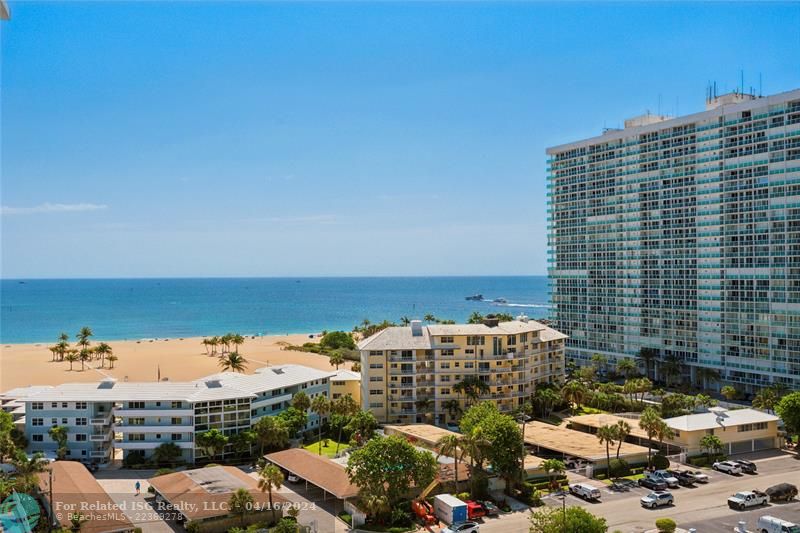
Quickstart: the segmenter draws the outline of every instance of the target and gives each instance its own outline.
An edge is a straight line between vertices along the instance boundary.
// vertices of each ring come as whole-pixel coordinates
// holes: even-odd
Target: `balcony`
[[[113,418],[110,413],[103,417],[90,418],[90,424],[94,426],[98,426],[109,425],[112,423]]]
[[[183,449],[191,449],[194,447],[194,443],[190,441],[118,441],[114,443],[115,448],[126,450],[135,450],[154,449],[166,442],[170,442]]]
[[[250,407],[255,408],[260,407],[265,405],[269,405],[277,403],[290,402],[294,396],[291,394],[285,394],[283,395],[260,398],[253,400]]]
[[[115,430],[119,433],[125,434],[130,433],[180,433],[193,432],[194,426],[192,425],[116,425]]]
[[[114,414],[119,417],[139,417],[154,416],[158,417],[187,416],[194,416],[194,410],[190,408],[188,409],[169,409],[165,408],[135,409],[119,408],[114,410]]]

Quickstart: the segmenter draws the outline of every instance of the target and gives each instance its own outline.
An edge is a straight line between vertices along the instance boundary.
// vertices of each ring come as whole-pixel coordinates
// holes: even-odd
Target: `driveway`
[[[113,470],[102,470],[94,474],[97,481],[109,495],[114,502],[118,504],[129,519],[145,533],[169,533],[186,531],[179,524],[165,520],[162,516],[152,505],[154,499],[147,491],[149,484],[146,480],[154,475],[155,470],[138,470],[117,469]],[[135,484],[138,480],[141,485],[141,493],[138,497],[135,493]]]

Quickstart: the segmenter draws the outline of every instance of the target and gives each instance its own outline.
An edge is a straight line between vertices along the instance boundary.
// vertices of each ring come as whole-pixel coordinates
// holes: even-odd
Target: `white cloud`
[[[108,205],[102,205],[87,203],[72,204],[50,203],[47,202],[36,206],[26,207],[20,207],[4,206],[0,207],[0,214],[5,215],[19,215],[43,213],[74,212],[80,212],[102,210],[107,209]]]

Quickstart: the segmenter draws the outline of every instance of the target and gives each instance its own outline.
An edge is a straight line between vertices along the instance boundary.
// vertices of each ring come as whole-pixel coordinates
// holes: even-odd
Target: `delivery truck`
[[[466,521],[468,518],[467,504],[461,500],[449,494],[441,494],[434,497],[434,511],[437,518],[448,525],[458,522]]]

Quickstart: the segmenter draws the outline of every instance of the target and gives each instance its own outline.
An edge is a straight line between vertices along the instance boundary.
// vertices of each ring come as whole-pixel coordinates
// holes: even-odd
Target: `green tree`
[[[479,400],[481,396],[486,394],[491,390],[487,383],[476,376],[466,376],[464,379],[454,384],[452,388],[453,391],[463,395],[467,398],[469,403],[473,404]]]
[[[463,452],[461,448],[461,438],[455,434],[449,434],[441,437],[436,443],[436,448],[439,456],[443,455],[454,459],[454,477],[456,493],[459,493],[459,482],[458,471],[459,463],[463,455]]]
[[[454,399],[450,399],[444,402],[443,407],[448,413],[451,420],[455,420],[462,411],[461,406],[458,400]]]
[[[236,346],[236,350],[238,353],[240,347],[245,341],[245,337],[238,333],[234,333],[231,338],[231,340],[232,344]]]
[[[614,440],[617,441],[616,458],[618,461],[622,444],[630,434],[632,430],[631,426],[626,421],[622,420],[618,420],[614,427],[615,436],[614,434]]]
[[[335,454],[338,454],[340,444],[342,437],[342,432],[347,423],[349,423],[349,419],[360,410],[358,405],[353,398],[351,394],[348,393],[330,402],[330,413],[335,416],[338,428],[338,433]]]
[[[361,495],[361,503],[367,515],[380,518],[382,516],[388,513],[391,509],[388,498],[385,494],[376,494],[366,493]]]
[[[352,435],[352,441],[359,445],[373,438],[374,433],[378,426],[377,420],[371,411],[366,411],[360,410],[352,416],[345,429]]]
[[[351,371],[354,372],[361,372],[361,366],[360,362],[356,361],[352,363],[351,367]]]
[[[400,318],[400,324],[403,326],[407,326],[410,324],[411,320],[411,319],[406,316],[404,316]]]
[[[89,339],[94,335],[90,327],[84,326],[76,335],[77,340],[76,344],[82,348],[80,349],[88,350],[91,343]]]
[[[719,437],[715,435],[706,434],[700,439],[699,444],[700,448],[706,451],[707,457],[720,453],[723,447],[723,443]]]
[[[111,346],[104,342],[100,342],[95,348],[95,353],[100,357],[101,361],[101,368],[105,367],[105,361],[107,357],[113,353]]]
[[[57,456],[59,460],[63,460],[66,456],[68,436],[68,426],[53,426],[48,430],[48,434],[53,441],[57,443]]]
[[[642,413],[639,422],[639,427],[647,433],[650,443],[648,447],[648,465],[651,465],[651,450],[654,444],[654,439],[663,421],[656,410],[652,407],[647,407]]]
[[[311,406],[311,410],[317,414],[319,418],[318,423],[318,433],[319,437],[318,448],[319,455],[322,455],[322,438],[323,420],[331,411],[331,402],[325,395],[319,394],[312,399]]]
[[[537,387],[533,397],[534,404],[539,407],[542,417],[546,419],[550,416],[552,410],[562,399],[560,395],[551,387]]]
[[[297,533],[299,529],[297,522],[288,518],[282,518],[270,531],[270,533]]]
[[[530,533],[606,533],[608,529],[605,518],[597,517],[581,507],[574,506],[563,509],[548,507],[543,507],[531,512],[531,520]]]
[[[223,371],[229,371],[241,373],[245,372],[247,365],[247,360],[237,352],[233,351],[219,357],[219,364]]]
[[[253,430],[255,434],[256,440],[260,448],[260,456],[263,456],[265,447],[274,448],[283,448],[288,444],[289,436],[289,427],[283,419],[271,416],[264,416],[257,421],[253,426]]]
[[[355,341],[350,333],[342,331],[332,331],[324,334],[320,341],[321,347],[326,351],[338,350],[342,349],[353,350],[357,348]]]
[[[482,324],[484,319],[483,315],[476,311],[469,316],[468,321],[469,324]]]
[[[800,392],[793,392],[781,398],[775,407],[776,414],[782,419],[789,433],[794,434],[800,432]]]
[[[73,369],[73,364],[78,361],[80,360],[77,350],[73,349],[70,349],[65,356],[65,361],[69,362],[70,366],[69,370],[72,371]]]
[[[340,351],[336,350],[329,354],[329,362],[331,366],[335,366],[336,370],[338,370],[339,366],[345,363],[344,357]]]
[[[284,481],[284,477],[280,468],[273,464],[267,464],[258,471],[258,488],[263,492],[268,491],[270,508],[272,513],[273,524],[276,520],[275,508],[273,502],[273,489],[277,490],[280,489]]]
[[[606,463],[608,470],[607,474],[609,478],[611,477],[610,466],[611,465],[610,458],[610,446],[613,445],[617,437],[618,433],[615,425],[605,425],[599,428],[596,435],[601,445],[605,443],[607,459],[607,463]]]
[[[244,527],[246,514],[253,509],[254,501],[253,497],[247,489],[243,488],[238,488],[231,496],[229,500],[229,509],[232,514],[239,515],[242,527]]]
[[[308,422],[308,417],[307,413],[293,407],[288,408],[277,415],[277,418],[283,421],[288,428],[290,437],[294,437],[299,432],[305,428]]]
[[[216,428],[197,434],[196,439],[197,447],[201,449],[208,457],[212,459],[218,455],[222,454],[229,440],[229,438]]]
[[[624,375],[626,379],[629,379],[637,373],[638,371],[637,365],[633,359],[627,357],[623,357],[618,361],[616,366],[617,370],[620,374]]]
[[[172,464],[182,457],[182,450],[178,445],[172,442],[164,442],[155,448],[153,452],[153,458],[157,464]]]
[[[49,464],[42,453],[35,453],[29,458],[23,450],[17,450],[15,457],[11,461],[16,469],[15,489],[19,492],[31,492],[38,484],[37,474],[46,471]]]
[[[705,407],[705,408],[713,406],[717,404],[716,400],[705,394],[697,394],[694,398],[694,405],[698,407]]]
[[[110,364],[109,368],[112,369],[114,368],[114,363],[118,360],[118,356],[112,353],[111,353],[106,356],[106,358]]]
[[[571,380],[565,384],[561,391],[563,399],[571,405],[573,417],[575,413],[581,406],[588,393],[585,385],[580,380]]]
[[[436,318],[434,315],[429,313],[424,316],[424,320],[428,323],[432,323],[436,322]]]
[[[483,402],[470,407],[461,419],[460,426],[462,433],[469,434],[479,427],[483,438],[492,444],[486,451],[485,457],[492,466],[494,472],[505,479],[509,487],[519,467],[520,450],[523,446],[523,440],[520,428],[515,420],[510,416],[499,412],[496,405],[491,402]]]
[[[779,396],[773,388],[764,388],[758,391],[752,401],[752,406],[758,409],[762,409],[773,412],[779,400]]]
[[[244,430],[235,434],[230,437],[230,442],[234,451],[241,457],[248,457],[252,456],[253,445],[258,441],[257,433],[253,430]]]
[[[735,387],[728,385],[722,387],[720,391],[722,395],[725,399],[729,401],[734,400],[738,396],[738,392]]]
[[[384,496],[391,509],[408,493],[412,486],[420,488],[427,486],[434,478],[437,472],[438,463],[433,455],[425,450],[419,450],[399,436],[375,437],[350,455],[346,471],[351,482],[359,488],[362,495]]]
[[[311,401],[308,396],[304,391],[299,391],[293,395],[291,406],[301,411],[308,411],[311,405]]]
[[[556,489],[558,484],[556,480],[557,477],[566,471],[566,467],[563,461],[550,458],[552,459],[547,459],[542,462],[541,467],[548,476],[551,489]]]
[[[86,348],[82,348],[79,353],[79,359],[81,363],[81,371],[85,371],[85,362],[91,361],[92,357],[92,353],[90,349]]]
[[[649,379],[654,379],[651,375],[651,367],[653,369],[659,353],[657,349],[646,347],[642,347],[639,352],[636,360],[644,366],[645,372],[645,377]]]

